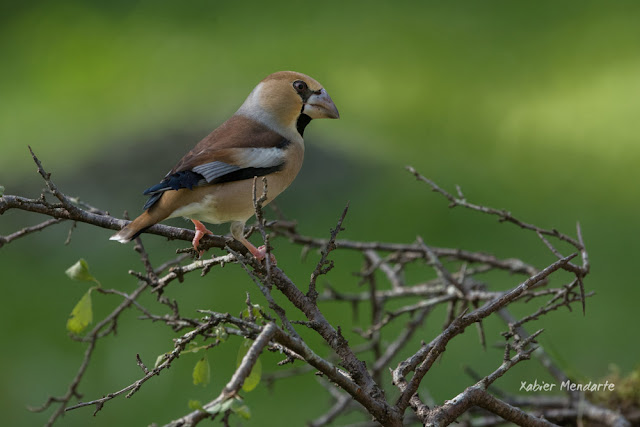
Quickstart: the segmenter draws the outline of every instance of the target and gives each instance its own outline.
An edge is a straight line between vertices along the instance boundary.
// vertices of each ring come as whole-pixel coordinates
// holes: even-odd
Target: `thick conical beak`
[[[319,93],[312,94],[307,100],[303,109],[303,113],[314,119],[324,118],[339,119],[339,113],[335,105],[325,89],[321,89]]]

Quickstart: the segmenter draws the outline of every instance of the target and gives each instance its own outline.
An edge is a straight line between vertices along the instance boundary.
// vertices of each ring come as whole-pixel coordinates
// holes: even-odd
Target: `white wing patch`
[[[237,156],[239,161],[239,165],[233,165],[220,161],[216,161],[197,166],[191,169],[195,172],[203,175],[208,183],[227,174],[241,169],[252,168],[268,168],[278,166],[284,163],[285,159],[285,154],[283,149],[274,147],[272,148],[248,148],[242,150],[242,154]]]
[[[276,166],[282,164],[284,161],[285,154],[284,149],[273,147],[271,148],[253,148],[245,149],[241,160],[243,168],[251,167],[258,168],[266,168]]]
[[[212,162],[197,166],[192,169],[195,172],[200,174],[205,177],[207,182],[211,182],[217,178],[240,169],[238,166],[230,165],[226,163],[218,161]]]

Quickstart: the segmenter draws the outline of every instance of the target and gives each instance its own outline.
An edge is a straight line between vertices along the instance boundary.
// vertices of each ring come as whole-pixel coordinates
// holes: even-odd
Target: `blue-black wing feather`
[[[239,115],[235,115],[201,141],[188,153],[182,158],[174,168],[160,183],[145,190],[143,194],[151,196],[144,206],[145,210],[151,208],[162,196],[165,191],[176,190],[243,180],[267,175],[282,170],[285,165],[284,152],[292,143],[266,126],[246,117]],[[234,156],[224,151],[239,148],[248,150],[240,162],[242,166],[236,164]]]
[[[151,196],[145,204],[143,208],[144,210],[148,209],[159,200],[163,193],[168,190],[178,190],[183,188],[192,189],[203,181],[206,183],[206,181],[202,175],[192,171],[188,170],[174,173],[167,176],[159,183],[147,189],[142,194]]]
[[[199,173],[192,171],[181,171],[169,175],[161,182],[149,188],[142,193],[145,195],[151,196],[142,208],[146,210],[153,206],[160,198],[165,191],[172,190],[177,190],[185,188],[192,189],[198,186],[224,183],[264,176],[279,171],[283,169],[284,163],[270,167],[258,168],[253,167],[237,169],[208,181]]]

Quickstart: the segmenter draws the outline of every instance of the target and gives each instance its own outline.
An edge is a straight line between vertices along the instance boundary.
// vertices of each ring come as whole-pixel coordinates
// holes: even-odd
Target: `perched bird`
[[[231,222],[231,234],[240,242],[259,260],[264,259],[266,251],[264,246],[257,248],[244,237],[244,224],[255,212],[253,204],[253,178],[265,176],[268,182],[267,204],[290,185],[301,168],[304,152],[303,132],[312,119],[327,118],[339,119],[338,110],[324,88],[315,80],[303,74],[289,71],[282,71],[269,75],[256,86],[235,114],[202,140],[176,164],[160,183],[145,190],[143,194],[151,196],[144,206],[146,211],[109,239],[125,243],[136,237],[147,228],[168,218],[186,217],[194,223],[196,233],[192,243],[197,252],[200,239],[206,234],[212,234],[200,221],[216,224]]]

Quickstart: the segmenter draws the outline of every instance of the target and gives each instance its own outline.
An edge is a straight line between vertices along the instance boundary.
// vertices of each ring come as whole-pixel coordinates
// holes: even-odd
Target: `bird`
[[[109,239],[125,243],[131,241],[151,226],[169,218],[184,217],[192,221],[195,227],[195,235],[192,246],[201,257],[204,251],[198,250],[200,240],[206,234],[212,234],[201,221],[213,224],[230,223],[230,232],[259,262],[266,257],[266,247],[255,247],[244,235],[245,222],[255,214],[253,195],[254,177],[266,177],[269,188],[265,205],[274,199],[292,183],[302,166],[305,150],[303,136],[306,127],[314,119],[338,119],[340,115],[332,99],[322,85],[307,75],[292,71],[279,71],[264,78],[251,92],[236,112],[189,151],[161,181],[142,192],[150,197],[143,208],[144,212]]]

